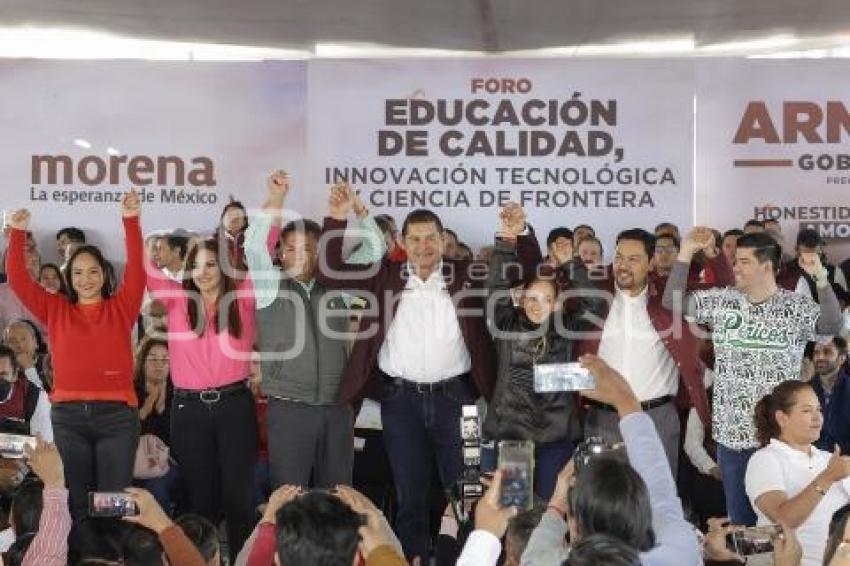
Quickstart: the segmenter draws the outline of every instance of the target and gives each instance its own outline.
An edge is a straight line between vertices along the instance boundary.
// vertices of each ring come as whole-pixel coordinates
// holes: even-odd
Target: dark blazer
[[[652,324],[680,371],[680,386],[676,401],[681,410],[691,406],[695,408],[703,423],[710,428],[711,413],[703,380],[705,366],[699,358],[699,341],[693,333],[688,323],[680,316],[676,321],[673,314],[661,305],[666,278],[659,277],[649,274],[647,311]],[[597,353],[604,323],[607,317],[615,291],[615,282],[611,266],[606,266],[604,277],[592,280],[596,288],[607,292],[608,298],[600,308],[596,308],[592,316],[598,323],[592,337],[579,341],[576,350],[578,356],[589,353]],[[722,253],[709,261],[717,275],[719,287],[733,284],[733,275]],[[518,248],[517,253],[538,254],[538,261],[543,261],[538,246],[526,245]],[[681,332],[670,331],[674,323],[681,328]],[[522,260],[523,264],[530,263],[533,258],[527,257]]]
[[[325,217],[320,248],[320,261],[316,276],[317,281],[327,288],[365,294],[370,308],[364,310],[348,362],[342,377],[340,395],[342,402],[352,402],[367,396],[379,399],[383,383],[377,367],[378,354],[395,315],[401,295],[406,285],[406,264],[384,260],[378,265],[352,265],[345,263],[342,252],[343,238],[338,235],[344,232],[347,222]],[[486,267],[472,266],[471,262],[443,259],[443,274],[448,292],[454,301],[460,329],[471,360],[471,374],[473,385],[489,400],[495,383],[495,352],[490,335],[486,327],[483,284],[486,278]],[[338,234],[331,237],[328,233]]]
[[[846,364],[840,371],[834,384],[829,403],[826,402],[826,396],[820,377],[816,375],[812,380],[811,384],[820,402],[823,412],[823,424],[820,438],[815,444],[818,448],[830,452],[834,450],[835,443],[840,446],[842,454],[847,454],[850,449],[850,372]]]

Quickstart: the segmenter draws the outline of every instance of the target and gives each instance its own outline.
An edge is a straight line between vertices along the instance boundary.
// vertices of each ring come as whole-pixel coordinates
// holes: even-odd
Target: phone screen
[[[135,502],[130,494],[119,492],[89,492],[89,515],[92,517],[121,517],[138,515],[138,509]]]
[[[529,441],[501,441],[499,445],[499,460],[498,467],[502,473],[500,496],[500,505],[504,507],[514,506],[524,510],[532,507],[533,501],[534,443]]]

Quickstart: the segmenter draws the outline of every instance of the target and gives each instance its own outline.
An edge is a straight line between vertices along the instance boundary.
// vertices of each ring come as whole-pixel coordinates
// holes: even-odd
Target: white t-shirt
[[[748,464],[745,479],[746,492],[758,516],[758,525],[773,524],[756,505],[756,499],[765,492],[776,491],[784,492],[789,499],[797,495],[827,468],[831,454],[811,446],[810,456],[793,448],[781,441],[773,439],[770,444],[754,453]],[[844,505],[850,502],[850,478],[832,485],[805,521],[801,524],[796,533],[803,549],[802,566],[820,566],[823,562],[823,556],[827,543],[829,523],[834,512]]]

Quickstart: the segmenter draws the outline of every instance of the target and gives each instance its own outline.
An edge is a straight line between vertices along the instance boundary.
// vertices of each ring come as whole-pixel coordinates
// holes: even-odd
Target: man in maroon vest
[[[428,558],[432,461],[436,462],[443,486],[450,489],[462,474],[461,407],[474,402],[479,393],[489,398],[495,377],[495,352],[484,321],[483,294],[476,289],[482,281],[470,267],[470,263],[444,258],[444,230],[438,215],[424,208],[409,213],[403,224],[402,237],[408,260],[402,264],[384,259],[381,263],[364,266],[344,263],[342,239],[351,205],[348,189],[337,185],[331,189],[330,216],[324,219],[317,281],[327,288],[355,292],[368,300],[341,384],[342,402],[351,402],[366,396],[382,399],[381,410],[385,443],[399,500],[396,529],[408,560],[419,556],[424,564]]]
[[[589,278],[606,296],[600,315],[592,314],[593,330],[581,334],[577,354],[596,353],[628,379],[644,410],[654,421],[675,477],[678,469],[680,426],[679,412],[692,405],[706,427],[710,422],[710,413],[703,383],[704,365],[700,362],[698,341],[681,316],[674,316],[660,304],[666,278],[655,276],[650,270],[650,259],[654,256],[655,235],[641,229],[631,229],[618,234],[614,261],[602,279]],[[612,444],[621,442],[617,415],[613,408],[600,403],[589,403],[585,420],[585,437],[599,437]],[[717,261],[717,271],[723,274],[722,282],[727,285],[733,278],[731,271],[721,254],[710,253]],[[517,252],[533,253],[533,246],[522,246]],[[524,264],[531,260],[525,257]]]

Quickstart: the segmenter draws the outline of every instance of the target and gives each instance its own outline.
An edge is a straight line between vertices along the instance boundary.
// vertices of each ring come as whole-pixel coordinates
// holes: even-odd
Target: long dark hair
[[[149,354],[151,349],[155,346],[161,346],[168,350],[168,341],[162,338],[146,336],[139,344],[136,350],[135,358],[134,381],[137,390],[144,391],[145,383],[145,373],[144,369],[145,361]],[[170,364],[168,378],[170,382]]]
[[[781,430],[775,416],[776,410],[788,414],[796,402],[797,393],[805,389],[812,389],[808,383],[795,380],[788,380],[777,385],[770,393],[766,395],[756,404],[754,412],[754,422],[756,430],[756,438],[761,446],[767,445],[772,438],[779,438]]]
[[[652,509],[647,488],[643,480],[628,463],[609,457],[592,460],[577,477],[575,486],[569,490],[568,503],[569,512],[577,521],[582,537],[599,533],[611,535],[623,541],[640,552],[649,551],[655,544],[655,536],[652,527]]]
[[[231,336],[237,338],[241,337],[242,325],[238,302],[235,295],[239,283],[227,274],[221,267],[221,255],[217,239],[209,239],[200,242],[191,248],[187,255],[185,265],[189,275],[184,277],[182,285],[184,290],[190,294],[187,307],[188,323],[197,336],[202,336],[206,328],[206,321],[203,321],[203,309],[199,309],[199,305],[202,301],[200,291],[191,275],[199,251],[204,250],[215,255],[219,272],[223,283],[220,297],[233,297],[228,304],[226,316],[221,316],[221,309],[217,308],[215,319],[216,328],[219,333],[227,330]]]
[[[73,287],[72,280],[72,275],[74,263],[80,254],[89,254],[94,258],[101,268],[103,272],[104,281],[101,291],[102,298],[107,299],[114,294],[116,287],[116,279],[114,269],[111,263],[106,260],[97,246],[89,245],[83,245],[74,250],[67,263],[64,274],[64,280],[68,299],[72,304],[76,304],[79,300],[79,296]]]
[[[248,216],[247,211],[242,202],[231,197],[231,199],[224,207],[221,213],[217,232],[220,231],[224,232],[226,229],[224,222],[225,217],[228,211],[232,209],[237,209],[242,211],[245,223],[239,232],[244,233],[248,226]]]

